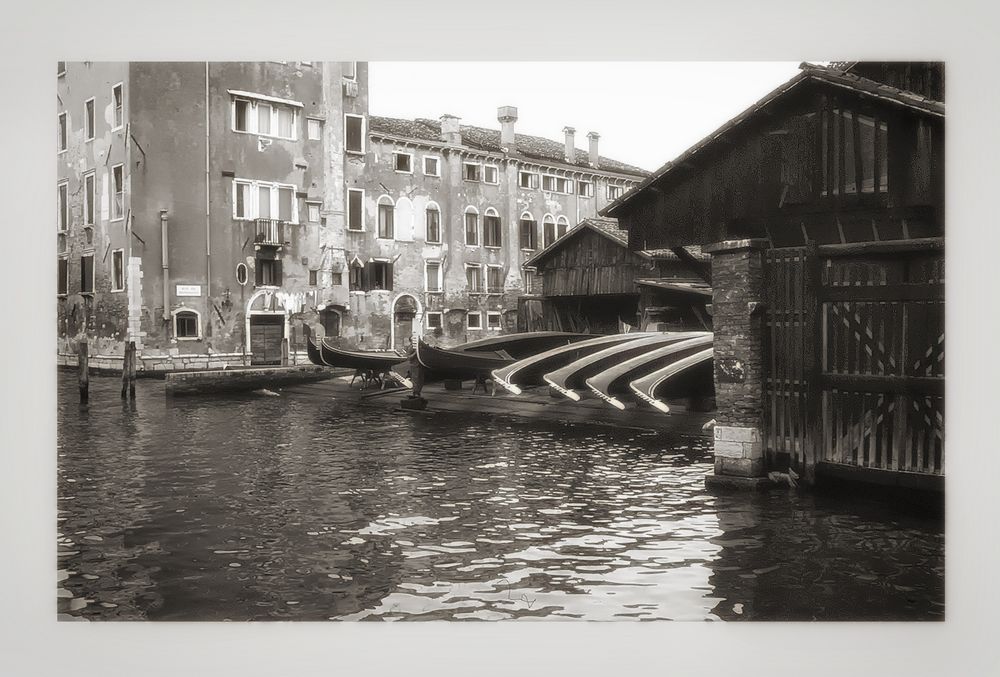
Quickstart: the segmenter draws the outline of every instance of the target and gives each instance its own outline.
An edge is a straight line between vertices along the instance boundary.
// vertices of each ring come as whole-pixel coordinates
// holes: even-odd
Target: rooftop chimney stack
[[[563,130],[565,137],[565,156],[567,163],[574,164],[576,160],[575,137],[575,128],[567,126],[563,128]]]
[[[449,114],[445,114],[440,117],[441,127],[441,139],[446,143],[456,145],[461,145],[462,139],[460,124],[460,118]]]
[[[587,137],[589,141],[589,153],[588,158],[590,166],[594,168],[599,168],[599,162],[598,143],[600,136],[597,132],[592,132],[587,133]]]
[[[501,146],[507,149],[507,153],[516,151],[515,124],[518,118],[518,111],[516,107],[512,106],[500,106],[497,115],[498,120],[501,124]]]

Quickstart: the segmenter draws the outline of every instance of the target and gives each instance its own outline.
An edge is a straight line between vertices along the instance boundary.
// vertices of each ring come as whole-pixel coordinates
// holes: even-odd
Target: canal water
[[[448,414],[405,414],[378,403],[295,394],[167,400],[162,381],[140,380],[134,406],[120,402],[117,379],[92,378],[89,407],[79,406],[74,374],[60,374],[58,392],[58,614],[62,620],[423,620],[427,619],[936,620],[944,617],[944,539],[942,522],[871,501],[775,491],[759,495],[716,496],[706,492],[703,479],[711,469],[710,440],[598,427]]]

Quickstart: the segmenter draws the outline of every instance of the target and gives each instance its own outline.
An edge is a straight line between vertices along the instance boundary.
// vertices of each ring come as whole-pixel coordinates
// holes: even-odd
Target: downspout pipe
[[[206,301],[211,304],[211,232],[210,209],[210,109],[209,82],[209,62],[205,62],[205,176],[205,221],[206,243]]]
[[[162,318],[165,322],[169,322],[170,318],[170,287],[169,264],[168,239],[168,223],[167,210],[160,210],[161,238],[162,285],[163,301],[163,313]]]

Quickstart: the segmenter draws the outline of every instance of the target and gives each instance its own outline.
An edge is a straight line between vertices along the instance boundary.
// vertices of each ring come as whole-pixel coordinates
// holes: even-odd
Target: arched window
[[[483,240],[484,246],[489,247],[498,248],[502,246],[502,227],[501,220],[496,210],[492,208],[488,208],[485,213],[483,227]]]
[[[465,243],[468,245],[478,246],[480,244],[479,235],[479,214],[477,209],[473,205],[466,208],[464,216],[465,224]]]
[[[196,340],[201,338],[200,323],[200,316],[198,312],[192,309],[182,308],[172,311],[173,319],[174,337],[179,340]]]
[[[543,248],[546,248],[552,244],[556,238],[555,220],[553,216],[547,213],[543,218]]]
[[[441,216],[439,206],[434,202],[430,202],[425,209],[425,230],[426,242],[431,243],[441,243]]]
[[[378,229],[377,238],[394,239],[394,204],[392,199],[388,195],[379,196],[378,203]]]
[[[557,237],[561,237],[568,231],[569,227],[569,223],[567,217],[560,215],[557,220]]]
[[[533,250],[537,249],[537,224],[534,218],[530,212],[525,211],[519,216],[520,248],[526,250]]]
[[[365,291],[364,266],[360,259],[355,258],[351,263],[349,269],[349,291]]]

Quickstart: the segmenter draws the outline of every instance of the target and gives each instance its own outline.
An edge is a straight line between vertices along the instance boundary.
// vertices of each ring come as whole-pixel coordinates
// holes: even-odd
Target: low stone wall
[[[251,357],[242,353],[213,353],[211,354],[158,354],[137,356],[136,376],[161,376],[169,372],[222,369],[249,366],[243,362]],[[98,373],[121,374],[124,356],[118,355],[98,355],[89,356],[89,367],[91,372]],[[78,364],[77,353],[60,352],[57,357],[57,366],[62,367],[76,368]],[[307,354],[303,351],[289,356],[294,365],[310,365]]]
[[[222,370],[174,372],[166,375],[166,394],[172,396],[183,396],[279,388],[288,385],[325,380],[346,373],[342,370],[334,370],[324,367],[310,365],[306,366],[282,367],[244,368]]]

